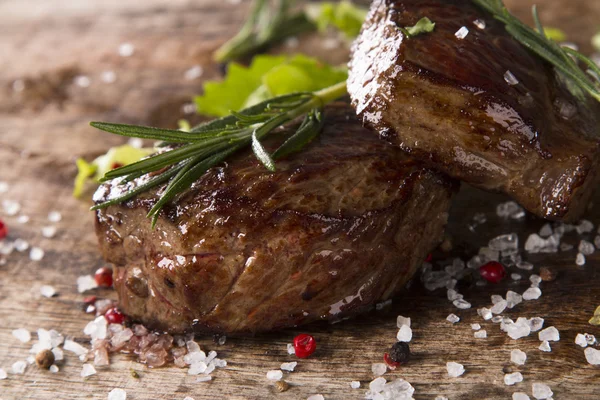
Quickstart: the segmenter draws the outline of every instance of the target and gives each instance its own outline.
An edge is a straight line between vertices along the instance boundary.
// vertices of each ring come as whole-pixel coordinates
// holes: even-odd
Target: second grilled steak
[[[377,130],[384,138],[400,147],[414,157],[451,176],[486,190],[505,192],[530,211],[541,217],[556,220],[578,218],[585,209],[592,192],[598,181],[600,108],[595,100],[576,98],[568,91],[550,66],[507,34],[503,25],[478,8],[469,0],[376,0],[354,46],[348,87],[355,107],[364,122]],[[412,26],[424,16],[436,23],[434,31],[407,39],[398,27]]]
[[[442,234],[455,184],[442,175],[425,168],[398,149],[382,141],[362,127],[348,105],[326,108],[324,132],[304,150],[278,162],[276,173],[268,172],[249,151],[235,156],[225,166],[211,169],[172,205],[163,209],[154,231],[146,214],[157,199],[157,189],[131,200],[96,212],[97,235],[104,258],[115,264],[115,287],[119,294],[120,308],[131,317],[153,328],[171,332],[196,331],[240,334],[288,327],[319,320],[334,320],[364,311],[398,292],[437,243]],[[100,186],[94,200],[103,201],[122,190],[113,182]],[[274,135],[264,145],[272,151],[283,139]]]

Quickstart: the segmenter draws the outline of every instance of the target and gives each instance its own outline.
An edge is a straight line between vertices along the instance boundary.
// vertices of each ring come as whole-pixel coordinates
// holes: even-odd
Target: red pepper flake
[[[431,262],[433,258],[432,254],[430,254],[432,253],[428,254],[426,258],[425,257],[425,262]]]
[[[119,168],[124,166],[124,164],[123,163],[113,162],[111,165],[111,169],[114,169]]]
[[[388,353],[385,353],[384,356],[384,361],[390,370],[395,370],[399,365],[400,367],[400,362],[395,362],[392,360],[391,359]]]
[[[6,237],[8,233],[8,229],[2,220],[0,220],[0,240],[4,239]]]
[[[96,282],[98,286],[108,288],[113,286],[113,271],[111,268],[107,267],[102,267],[97,270],[94,277]]]
[[[108,323],[119,324],[123,324],[125,320],[125,315],[120,312],[116,307],[115,307],[108,310],[107,311],[104,316],[108,322]]]
[[[97,301],[97,297],[92,295],[93,296],[88,296],[83,299],[83,302],[86,304],[93,304]]]
[[[306,358],[313,354],[316,349],[316,342],[314,337],[310,335],[306,334],[300,334],[295,337],[293,343],[295,351],[295,355],[300,358]]]
[[[495,261],[491,261],[481,266],[479,270],[481,277],[489,282],[493,283],[497,283],[501,281],[506,275],[506,271],[504,266],[500,263]]]

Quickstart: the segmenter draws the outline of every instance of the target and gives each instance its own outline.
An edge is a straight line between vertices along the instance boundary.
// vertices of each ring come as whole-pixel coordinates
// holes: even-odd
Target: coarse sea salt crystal
[[[504,300],[502,296],[500,295],[491,295],[491,300],[492,304],[496,304],[501,301]]]
[[[379,377],[370,382],[369,386],[369,390],[373,393],[378,393],[382,391],[383,390],[386,383],[386,379],[382,377]]]
[[[477,313],[485,320],[489,320],[493,318],[493,317],[492,313],[490,309],[485,307],[483,307],[479,309],[478,308]]]
[[[32,261],[40,261],[44,256],[44,250],[38,247],[32,247],[30,251],[30,255],[29,256]]]
[[[6,371],[4,369],[0,368],[0,380],[2,380],[7,379],[8,375]]]
[[[267,379],[275,381],[277,381],[281,380],[283,376],[283,372],[280,370],[271,370],[266,373],[266,375]]]
[[[185,80],[194,80],[198,78],[202,75],[204,71],[201,65],[196,65],[192,67],[185,71],[184,76]]]
[[[463,26],[455,33],[456,38],[460,40],[464,39],[469,33],[469,29],[467,27]]]
[[[61,221],[62,217],[61,213],[57,211],[51,211],[48,215],[48,221],[53,222],[57,222]]]
[[[123,43],[119,45],[118,50],[119,55],[123,57],[129,57],[133,55],[135,51],[133,44],[129,43]]]
[[[17,218],[17,222],[20,224],[25,224],[29,222],[30,218],[29,216],[25,215],[21,215]]]
[[[588,233],[593,231],[594,226],[592,222],[588,220],[581,220],[580,222],[575,228],[578,234]]]
[[[536,274],[532,274],[529,278],[532,287],[538,287],[542,280],[540,276]]]
[[[505,374],[504,379],[505,386],[506,385],[511,386],[517,383],[519,383],[523,381],[523,377],[521,373],[519,372],[515,372],[513,373]]]
[[[13,243],[15,250],[22,252],[26,251],[29,247],[29,243],[26,241],[20,238],[17,238]]]
[[[545,384],[537,382],[536,382],[532,384],[532,394],[536,399],[540,400],[549,399],[552,397],[553,393],[549,386]]]
[[[515,340],[524,337],[528,336],[531,332],[531,328],[527,321],[517,320],[517,323],[510,323],[505,325],[505,330],[509,337]]]
[[[512,362],[518,365],[524,365],[526,361],[527,357],[526,353],[519,349],[513,349],[511,352],[511,362]]]
[[[581,240],[578,246],[578,248],[579,252],[586,256],[589,255],[593,254],[595,250],[594,244],[590,242],[585,240]]]
[[[496,213],[499,217],[504,218],[519,219],[524,217],[525,215],[523,208],[519,206],[515,201],[509,201],[504,203],[498,204],[496,208]]]
[[[539,236],[544,237],[552,236],[553,232],[551,225],[548,223],[547,223],[541,227],[539,232]]]
[[[446,320],[454,324],[460,321],[460,318],[454,314],[452,313],[447,316]]]
[[[411,320],[409,317],[397,316],[397,327],[400,328],[403,326],[407,326],[410,327],[411,325]]]
[[[539,331],[542,328],[544,323],[544,319],[539,317],[534,317],[528,320],[531,330],[531,332],[535,332]]]
[[[473,21],[473,23],[477,28],[482,30],[486,28],[486,24],[484,20],[481,19],[477,19]]]
[[[510,70],[507,70],[504,74],[504,78],[505,82],[512,86],[519,84],[519,81],[515,76]]]
[[[54,226],[46,226],[42,228],[41,232],[43,236],[47,238],[51,238],[54,237],[57,231],[57,228]]]
[[[526,393],[520,392],[514,392],[512,396],[512,400],[530,400],[530,398]]]
[[[189,352],[184,355],[183,359],[186,364],[192,364],[206,361],[206,355],[204,351],[200,350],[201,351],[197,351]]]
[[[295,349],[293,345],[293,344],[288,343],[286,346],[287,348],[287,353],[290,355],[294,355],[295,353]]]
[[[127,399],[127,395],[125,390],[120,388],[116,388],[110,391],[108,395],[108,400],[125,400]]]
[[[55,361],[62,361],[64,358],[64,353],[62,349],[57,347],[51,350],[55,357]]]
[[[383,363],[375,363],[373,364],[372,365],[372,372],[374,376],[380,376],[386,373],[387,369],[387,365]]]
[[[2,205],[5,213],[9,216],[13,216],[17,214],[20,210],[21,206],[18,202],[10,200],[3,200]]]
[[[207,364],[201,361],[198,361],[191,364],[189,369],[188,370],[188,375],[197,375],[201,373],[205,373],[208,367]]]
[[[512,308],[517,305],[521,303],[523,301],[523,297],[519,294],[513,291],[509,290],[506,295],[507,306],[508,308]]]
[[[79,276],[77,279],[77,283],[78,293],[82,293],[89,290],[94,289],[98,287],[98,285],[95,280],[91,275],[87,275],[83,276]]]
[[[523,300],[529,301],[530,300],[534,300],[538,299],[541,295],[542,294],[541,290],[537,287],[530,287],[524,292],[522,296]]]
[[[198,382],[196,383],[211,381],[212,379],[213,378],[209,375],[203,375],[198,377],[195,382]]]
[[[58,373],[59,371],[59,370],[58,366],[54,365],[52,365],[49,367],[49,371],[52,373]]]
[[[481,325],[477,323],[473,323],[472,325],[471,323],[471,328],[474,330],[479,330],[481,329]]]
[[[516,262],[516,267],[520,269],[529,271],[533,269],[534,265],[530,263],[525,261],[521,261],[517,263]]]
[[[101,81],[105,83],[113,83],[115,82],[117,77],[115,72],[111,70],[106,70],[101,73]]]
[[[540,341],[558,341],[560,340],[560,336],[559,331],[553,326],[551,326],[543,330],[538,333],[538,337]]]
[[[412,331],[410,327],[406,325],[403,325],[399,330],[397,334],[397,340],[403,342],[410,342],[412,339]]]
[[[501,301],[493,305],[490,310],[494,314],[499,314],[503,312],[506,309],[507,305],[507,301],[505,300],[501,300]]]
[[[453,362],[447,362],[446,365],[447,371],[449,376],[454,378],[463,375],[465,371],[465,369],[463,365],[459,363]]]
[[[515,233],[506,234],[500,235],[492,239],[488,243],[488,247],[494,250],[503,252],[507,250],[514,250],[518,249],[518,235]]]
[[[8,191],[9,187],[8,183],[3,181],[0,181],[0,193],[6,193]]]
[[[86,363],[87,364],[83,364],[82,369],[80,375],[85,378],[86,377],[96,374],[96,372],[97,372],[95,368],[92,364]]]
[[[576,256],[575,263],[576,265],[581,266],[585,265],[586,264],[586,260],[585,256],[581,253],[578,253]]]
[[[308,397],[307,400],[326,400],[323,398],[325,397],[320,394],[316,394]]]
[[[101,315],[94,320],[89,322],[86,326],[83,331],[87,335],[94,339],[105,339],[107,336],[107,325],[108,327],[107,321],[105,317]]]
[[[12,372],[15,374],[23,374],[27,366],[27,362],[25,361],[18,361],[12,364]]]
[[[350,383],[350,387],[353,389],[357,389],[360,388],[361,385],[359,381],[351,381]]]
[[[542,342],[538,348],[539,348],[539,350],[546,352],[551,352],[551,348],[549,342],[547,341],[542,341]]]
[[[290,362],[288,363],[282,363],[280,367],[280,369],[286,371],[293,372],[296,366],[297,366],[297,362]]]
[[[591,347],[587,347],[584,352],[587,362],[592,365],[600,365],[600,350]]]
[[[52,296],[56,295],[56,291],[53,286],[48,285],[44,285],[40,287],[40,292],[42,296],[49,298],[54,297]]]
[[[477,338],[482,339],[487,338],[487,331],[485,330],[482,330],[474,332],[474,337]]]
[[[74,353],[78,356],[81,356],[86,354],[89,352],[86,348],[72,340],[68,339],[66,339],[64,344],[63,349]]]
[[[22,328],[19,328],[12,331],[12,335],[20,341],[20,342],[25,343],[29,342],[31,340],[31,336],[30,332],[26,329]]]
[[[467,309],[471,308],[471,303],[468,302],[463,299],[457,299],[453,301],[453,305],[459,309]]]
[[[579,346],[584,348],[588,346],[588,343],[584,334],[578,333],[576,336],[575,340],[575,344],[579,345]]]
[[[591,346],[592,345],[596,344],[597,341],[596,340],[595,336],[591,334],[585,333],[585,337],[587,341],[587,344]]]

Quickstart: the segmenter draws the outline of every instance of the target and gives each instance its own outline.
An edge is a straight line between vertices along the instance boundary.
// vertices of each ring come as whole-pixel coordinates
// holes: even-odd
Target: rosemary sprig
[[[159,185],[167,183],[159,198],[148,214],[154,227],[163,206],[190,187],[202,174],[242,148],[251,146],[258,160],[270,171],[275,171],[275,160],[297,151],[317,136],[322,127],[321,111],[324,105],[346,94],[346,82],[341,82],[316,92],[297,93],[276,97],[240,111],[195,127],[188,132],[147,127],[99,122],[91,122],[92,126],[111,133],[124,136],[160,140],[172,145],[165,150],[139,161],[107,172],[101,180],[103,182],[122,177],[119,183],[123,188],[124,193],[92,207],[92,211],[120,203]],[[277,128],[304,115],[304,120],[294,134],[288,138],[271,156],[261,144],[261,140]],[[137,186],[133,185],[132,181],[147,174],[147,179]]]
[[[302,33],[315,30],[316,26],[309,20],[303,11],[294,12],[290,10],[293,4],[293,0],[276,0],[275,7],[271,7],[268,0],[255,0],[247,20],[238,33],[215,52],[214,59],[218,62],[224,62],[241,59],[251,54],[256,53],[272,44]]]
[[[471,0],[476,4],[492,14],[494,18],[504,23],[506,31],[524,46],[549,63],[565,78],[600,102],[600,68],[591,60],[577,51],[561,45],[546,37],[535,6],[534,5],[532,11],[537,31],[528,26],[508,12],[502,0]],[[588,68],[587,72],[580,68],[578,61],[582,62]]]

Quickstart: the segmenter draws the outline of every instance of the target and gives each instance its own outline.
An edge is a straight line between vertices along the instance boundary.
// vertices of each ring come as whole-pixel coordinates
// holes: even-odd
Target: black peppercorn
[[[408,343],[404,342],[396,342],[392,347],[388,357],[392,360],[391,361],[403,364],[409,361],[410,357],[410,349]]]

